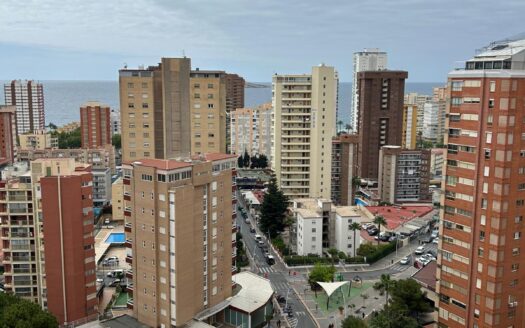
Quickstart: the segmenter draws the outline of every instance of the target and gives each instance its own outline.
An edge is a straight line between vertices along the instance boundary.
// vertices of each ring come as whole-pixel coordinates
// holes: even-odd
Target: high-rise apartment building
[[[89,165],[82,165],[69,158],[39,159],[31,162],[30,170],[27,163],[20,163],[3,169],[0,183],[1,241],[4,254],[5,290],[40,304],[44,308],[49,310],[58,320],[60,324],[72,324],[96,319],[98,315],[97,308],[94,242],[93,229],[92,177]]]
[[[355,193],[358,186],[354,185],[354,178],[358,177],[358,145],[359,139],[358,135],[352,134],[340,134],[332,140],[332,157],[331,200],[337,205],[341,205],[346,206],[354,204]]]
[[[13,163],[16,159],[17,154],[16,147],[16,106],[6,106],[0,105],[0,164]]]
[[[388,71],[368,71],[358,73],[359,111],[359,134],[360,138],[359,147],[359,169],[361,178],[376,180],[378,176],[379,151],[382,146],[389,145],[402,146],[403,116],[403,105],[405,80],[408,76],[407,71]]]
[[[431,196],[429,192],[430,150],[411,150],[403,149],[399,146],[390,146],[388,145],[381,148],[379,156],[379,165],[378,192],[381,200],[394,204],[399,204],[415,202],[431,202]]]
[[[403,119],[402,142],[402,148],[407,149],[415,149],[417,144],[418,109],[416,105],[405,104],[403,108]]]
[[[80,107],[80,119],[81,144],[82,148],[93,148],[104,147],[104,146],[112,143],[112,136],[111,113],[109,106],[99,103],[101,102],[91,101],[84,104]]]
[[[350,123],[354,132],[357,132],[359,127],[358,119],[359,109],[359,102],[358,79],[358,73],[362,71],[372,71],[387,70],[387,53],[374,48],[370,49],[364,49],[364,51],[354,53],[353,58],[353,71],[352,94],[352,103]]]
[[[231,118],[230,113],[235,110],[239,108],[244,108],[245,83],[245,79],[236,74],[226,74],[226,144],[227,152],[231,154],[231,148],[230,150],[231,143],[230,139],[231,135]]]
[[[191,119],[191,154],[212,153],[226,153],[226,73],[223,71],[202,71],[197,69],[191,72],[190,77],[190,97]]]
[[[329,199],[331,195],[331,154],[332,138],[335,134],[335,125],[337,106],[338,75],[334,68],[323,64],[312,68],[311,75],[274,75],[272,87],[273,91],[272,105],[274,109],[274,113],[272,133],[272,167],[275,172],[278,183],[284,194],[293,198],[311,197]]]
[[[255,108],[240,108],[230,112],[231,122],[231,153],[242,155],[245,151],[251,156],[259,154],[264,154],[271,160],[271,137],[272,115],[273,111],[270,103],[266,103]]]
[[[426,95],[412,92],[412,93],[405,94],[404,99],[404,105],[417,105],[417,132],[418,136],[423,133],[424,110],[424,104],[433,100],[433,97]]]
[[[165,327],[182,326],[193,318],[203,316],[210,309],[224,301],[232,295],[232,264],[235,260],[235,235],[236,231],[235,216],[236,199],[231,196],[236,191],[233,182],[237,155],[207,154],[185,160],[144,159],[123,165],[124,202],[125,230],[129,252],[126,261],[132,264],[132,272],[127,274],[133,281],[133,314],[140,322],[153,327]]]
[[[162,58],[160,65],[146,68],[131,69],[125,68],[119,71],[120,104],[122,139],[122,158],[124,162],[136,160],[142,158],[174,158],[180,156],[188,156],[191,151],[190,75],[191,63],[190,58]]]
[[[16,106],[16,120],[17,134],[21,134],[37,130],[41,130],[45,128],[44,98],[43,89],[43,85],[40,83],[32,81],[13,80],[8,84],[4,85],[5,104]]]
[[[191,62],[189,58],[162,58],[161,64],[145,68],[120,70],[120,106],[123,161],[131,161],[142,158],[169,158],[186,157],[192,154],[215,152],[226,152],[227,136],[227,112],[234,106],[243,105],[244,89],[244,80],[236,75],[218,71],[191,70]]]
[[[444,138],[449,150],[446,155],[442,203],[437,281],[437,292],[439,296],[439,327],[525,327],[525,281],[524,277],[525,259],[520,250],[525,249],[524,227],[525,199],[525,142],[523,137],[525,114],[525,39],[515,41],[495,42],[467,61],[464,68],[449,73],[450,101],[447,110],[447,134]]]

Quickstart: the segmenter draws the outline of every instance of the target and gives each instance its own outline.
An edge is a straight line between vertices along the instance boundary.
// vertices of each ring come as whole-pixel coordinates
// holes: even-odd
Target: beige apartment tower
[[[147,68],[131,69],[125,68],[119,71],[120,106],[122,138],[122,153],[123,161],[131,161],[143,158],[172,158],[189,155],[191,150],[190,137],[190,102],[189,95],[191,60],[187,58],[163,58],[158,66],[151,66]]]
[[[270,102],[253,108],[239,108],[230,113],[231,121],[231,153],[242,155],[245,151],[251,156],[262,154],[266,155],[270,160],[271,156],[271,145],[272,139],[271,135],[272,121],[272,116],[273,110]]]
[[[185,160],[143,159],[123,166],[125,232],[129,251],[126,261],[132,264],[132,270],[126,274],[132,281],[133,301],[128,304],[139,321],[151,327],[180,327],[192,319],[206,317],[206,312],[232,295],[232,265],[235,259],[235,236],[236,228],[233,209],[236,201],[231,195],[235,188],[232,183],[236,160],[236,155],[208,154]]]
[[[312,68],[312,74],[294,75],[274,75],[272,84],[274,116],[272,134],[272,167],[275,171],[279,186],[287,196],[294,198],[309,197],[330,199],[331,193],[331,159],[332,137],[336,135],[335,126],[337,107],[338,75],[334,68],[323,64]]]

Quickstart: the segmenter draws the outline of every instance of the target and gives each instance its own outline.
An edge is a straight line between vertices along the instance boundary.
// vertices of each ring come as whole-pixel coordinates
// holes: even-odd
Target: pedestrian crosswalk
[[[288,290],[289,286],[286,282],[273,282],[272,284],[274,288],[274,290],[280,292],[284,292]]]
[[[287,317],[287,320],[291,328],[293,328],[297,327],[298,321],[297,317]]]
[[[275,272],[275,270],[271,267],[260,267],[259,269],[261,273],[268,273]]]
[[[389,268],[391,269],[389,270],[400,272],[407,270],[410,265],[403,265],[399,263],[398,263]]]

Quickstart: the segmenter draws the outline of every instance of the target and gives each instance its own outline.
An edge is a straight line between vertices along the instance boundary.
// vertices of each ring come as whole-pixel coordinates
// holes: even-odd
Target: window
[[[490,88],[489,86],[490,92],[495,92],[496,90],[496,82],[494,81],[490,81]]]
[[[519,267],[519,264],[517,263],[513,264],[511,266],[511,271],[513,272],[518,271]]]
[[[521,232],[515,232],[514,235],[514,239],[516,240],[520,239],[521,235]]]
[[[207,97],[209,99],[213,99],[214,98],[213,94],[208,94]]]
[[[199,93],[195,93],[194,96],[195,99],[200,99],[200,94]]]

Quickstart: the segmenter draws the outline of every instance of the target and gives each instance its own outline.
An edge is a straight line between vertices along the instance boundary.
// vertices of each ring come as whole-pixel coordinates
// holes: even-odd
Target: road
[[[255,234],[250,232],[250,225],[245,222],[239,210],[237,209],[237,225],[241,227],[240,231],[242,235],[246,248],[253,260],[255,267],[252,266],[252,271],[268,278],[273,286],[275,292],[287,298],[287,304],[290,305],[293,311],[293,317],[287,319],[292,328],[298,327],[305,328],[313,328],[317,327],[314,321],[309,315],[303,304],[299,299],[289,284],[298,278],[291,275],[269,247],[269,251],[276,257],[276,264],[271,266],[267,264],[262,250],[256,245]],[[245,208],[251,223],[255,228],[255,219],[250,215],[249,210]],[[238,205],[245,207],[240,193],[238,193]],[[256,228],[258,234],[262,235],[257,227]],[[267,240],[263,238],[267,246]]]

